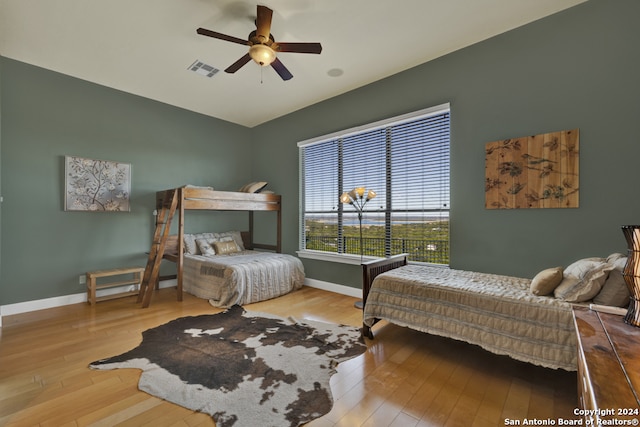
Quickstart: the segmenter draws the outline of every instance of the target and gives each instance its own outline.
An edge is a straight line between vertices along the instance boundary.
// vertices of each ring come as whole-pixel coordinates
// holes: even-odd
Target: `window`
[[[300,158],[301,224],[300,255],[325,259],[345,258],[359,262],[361,256],[383,257],[407,252],[411,261],[449,265],[449,197],[450,129],[449,108],[448,104],[419,112],[299,143]],[[357,211],[352,205],[339,203],[339,195],[356,187],[363,187],[374,190],[378,194],[365,205],[360,229]]]

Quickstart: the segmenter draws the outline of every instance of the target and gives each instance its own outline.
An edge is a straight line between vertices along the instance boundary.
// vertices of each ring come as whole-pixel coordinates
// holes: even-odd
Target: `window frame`
[[[451,114],[450,102],[439,105],[359,126],[298,142],[299,172],[298,183],[299,181],[299,203],[298,246],[297,255],[302,258],[356,265],[360,265],[362,260],[367,261],[377,259],[377,257],[365,256],[361,259],[361,255],[342,253],[338,253],[314,250],[303,248],[305,203],[304,157],[303,157],[301,148],[334,140],[340,138],[344,138],[366,132],[398,125],[405,123],[423,119],[445,113]],[[340,195],[340,189],[336,194],[336,201]],[[449,212],[452,210],[449,205]]]

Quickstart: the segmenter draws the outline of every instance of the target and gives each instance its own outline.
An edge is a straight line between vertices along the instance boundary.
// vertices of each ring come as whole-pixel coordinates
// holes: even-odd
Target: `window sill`
[[[296,252],[299,258],[311,259],[330,262],[355,265],[359,265],[363,262],[379,260],[384,259],[381,257],[364,256],[361,260],[361,257],[357,255],[332,253],[319,251],[307,250],[298,250]],[[408,261],[408,264],[415,265],[422,265],[426,266],[446,269],[450,269],[449,265],[412,261]]]
[[[362,261],[369,261],[374,260],[379,258],[376,257],[366,257],[366,256],[362,258],[358,255],[345,254],[341,254],[317,251],[307,250],[298,250],[297,254],[299,258],[303,258],[339,263],[355,265],[360,265]]]

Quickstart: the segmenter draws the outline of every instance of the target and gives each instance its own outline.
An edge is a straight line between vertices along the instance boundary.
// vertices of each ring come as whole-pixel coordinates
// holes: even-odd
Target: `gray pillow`
[[[627,256],[619,253],[613,253],[606,258],[606,262],[612,264],[613,264],[615,269],[621,271],[619,272],[623,272],[627,260]]]
[[[197,255],[201,255],[202,253],[197,245],[196,240],[201,239],[210,239],[214,237],[213,233],[197,233],[195,234],[184,234],[184,244],[185,248],[184,251],[186,254]]]
[[[596,304],[619,307],[625,307],[629,304],[630,293],[627,285],[621,272],[615,267],[610,273],[603,285],[602,290],[594,297],[593,302]]]
[[[208,239],[205,238],[201,239],[196,239],[196,243],[198,248],[203,256],[212,256],[216,255],[216,251],[212,245],[213,241],[212,239]]]

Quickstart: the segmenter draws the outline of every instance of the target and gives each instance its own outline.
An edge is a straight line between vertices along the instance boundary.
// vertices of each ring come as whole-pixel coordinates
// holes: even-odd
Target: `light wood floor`
[[[87,363],[124,352],[136,346],[141,340],[141,332],[181,316],[219,312],[205,301],[186,295],[182,303],[175,302],[175,289],[163,289],[155,294],[149,309],[138,308],[133,297],[102,302],[93,307],[81,304],[4,317],[0,335],[0,425],[13,426],[189,426],[215,426],[210,417],[155,398],[136,389],[140,371],[135,369],[97,371],[88,369]],[[575,373],[540,368],[488,353],[474,346],[381,323],[375,327],[376,335],[365,354],[340,365],[331,382],[335,403],[331,412],[307,425],[313,427],[354,426],[491,426],[506,425],[507,420],[571,418],[577,399]],[[302,290],[280,298],[246,306],[250,310],[360,326],[361,313],[353,307],[354,298],[306,287]]]

